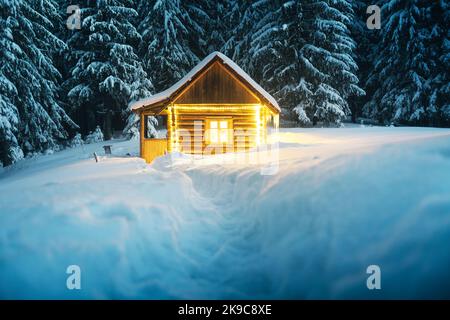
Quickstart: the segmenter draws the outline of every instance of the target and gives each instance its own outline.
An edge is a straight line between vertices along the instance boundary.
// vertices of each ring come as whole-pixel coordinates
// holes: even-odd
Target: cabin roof
[[[174,99],[180,91],[188,85],[194,80],[210,65],[217,60],[238,76],[239,80],[241,81],[263,100],[270,104],[272,108],[280,112],[281,110],[276,100],[257,83],[251,77],[229,58],[220,52],[213,52],[204,59],[187,74],[181,79],[169,88],[159,93],[147,98],[132,102],[129,104],[129,108],[134,111],[146,107],[156,105],[161,105]]]

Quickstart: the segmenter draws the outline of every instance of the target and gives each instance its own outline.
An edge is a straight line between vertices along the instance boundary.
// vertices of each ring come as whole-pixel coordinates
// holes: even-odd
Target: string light
[[[257,129],[256,135],[256,145],[260,145],[261,143],[261,105],[257,105],[255,108],[256,125]]]
[[[218,118],[219,120],[222,113],[229,117],[241,113],[241,115],[246,115],[250,117],[254,117],[254,122],[257,126],[251,128],[256,128],[255,144],[260,145],[264,141],[266,126],[266,116],[273,115],[274,125],[278,127],[279,120],[279,116],[271,112],[265,105],[258,104],[224,105],[226,104],[216,105],[209,104],[207,105],[184,105],[170,104],[167,109],[167,125],[170,132],[168,136],[169,141],[168,146],[169,152],[181,151],[179,142],[180,134],[179,130],[185,130],[180,127],[179,116],[183,116],[191,114],[199,113],[206,116],[210,115]],[[232,130],[231,142],[234,140],[234,129],[231,124],[229,129]],[[203,140],[206,137],[202,137]]]

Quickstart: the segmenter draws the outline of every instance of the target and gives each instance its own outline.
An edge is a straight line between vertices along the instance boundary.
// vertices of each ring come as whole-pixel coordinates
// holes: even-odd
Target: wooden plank
[[[208,148],[205,139],[206,122],[212,119],[229,119],[232,121],[233,135],[233,146],[232,151],[240,151],[247,150],[256,146],[256,141],[264,141],[264,135],[263,130],[264,126],[264,122],[267,116],[265,108],[261,108],[259,115],[259,121],[255,120],[256,112],[254,105],[249,104],[248,109],[242,110],[237,109],[224,111],[219,107],[217,112],[212,112],[210,108],[205,112],[201,112],[193,106],[193,110],[185,109],[176,109],[176,117],[174,114],[174,121],[176,118],[176,126],[174,123],[173,128],[177,128],[177,133],[174,132],[174,150],[179,150],[182,152],[190,154],[200,154]],[[184,139],[183,134],[188,134],[188,138]],[[260,122],[260,128],[256,127]]]
[[[251,94],[241,82],[231,76],[229,72],[218,62],[216,62],[194,82],[189,88],[176,98],[175,103],[178,104],[205,104],[209,103],[213,104],[228,103],[242,103],[249,104],[253,103],[257,104],[261,102],[256,96]]]
[[[143,157],[144,151],[144,145],[143,143],[145,131],[144,133],[144,122],[145,120],[144,115],[141,111],[140,116],[140,156]]]
[[[144,153],[142,156],[146,161],[147,163],[151,163],[154,159],[165,154],[168,150],[168,140],[166,139],[145,139],[143,140],[144,148]]]

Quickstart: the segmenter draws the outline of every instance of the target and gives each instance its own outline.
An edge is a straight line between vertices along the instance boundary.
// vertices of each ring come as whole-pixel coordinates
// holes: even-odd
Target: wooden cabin
[[[244,151],[266,142],[268,127],[278,127],[280,108],[275,99],[264,90],[247,74],[229,58],[217,51],[208,56],[183,78],[167,90],[142,100],[131,103],[130,108],[140,116],[140,155],[148,162],[168,152],[176,151],[189,154],[213,154]],[[147,129],[148,117],[157,117],[167,130],[166,136],[156,138],[151,136]]]

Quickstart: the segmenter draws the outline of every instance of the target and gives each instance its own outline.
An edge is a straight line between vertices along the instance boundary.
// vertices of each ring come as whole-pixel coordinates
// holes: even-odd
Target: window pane
[[[220,131],[220,142],[224,143],[228,143],[228,131],[227,129],[223,129],[221,130]]]
[[[212,129],[216,129],[218,128],[218,124],[217,121],[210,121],[210,128]]]
[[[214,143],[218,143],[218,130],[216,129],[210,129],[209,136],[210,134],[210,142]],[[217,125],[217,122],[216,123]]]
[[[220,121],[220,128],[223,129],[227,129],[228,127],[228,121]]]

